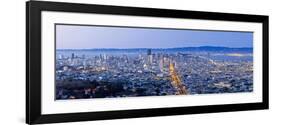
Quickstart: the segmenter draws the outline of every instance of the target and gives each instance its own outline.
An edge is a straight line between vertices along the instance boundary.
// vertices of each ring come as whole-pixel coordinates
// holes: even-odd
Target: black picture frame
[[[269,81],[269,53],[268,55],[269,47],[269,17],[262,15],[233,14],[225,13],[206,12],[192,11],[174,10],[162,9],[146,8],[128,7],[97,5],[70,3],[55,2],[29,1],[26,4],[26,123],[31,124],[50,123],[79,121],[98,120],[111,119],[130,118],[158,116],[179,115],[186,114],[209,113],[218,112],[241,111],[248,110],[269,109],[269,89],[268,85]],[[252,22],[262,23],[262,45],[263,53],[262,57],[263,73],[262,89],[263,97],[261,103],[249,103],[233,104],[217,105],[203,106],[181,107],[160,108],[148,109],[127,110],[95,112],[77,113],[53,114],[43,115],[41,112],[41,66],[42,61],[41,58],[41,11],[77,12],[82,13],[94,13],[105,14],[126,15],[143,16],[168,18],[206,19],[210,20]]]

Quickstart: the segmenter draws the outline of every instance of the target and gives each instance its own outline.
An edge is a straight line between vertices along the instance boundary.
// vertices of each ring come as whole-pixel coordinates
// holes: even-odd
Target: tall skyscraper
[[[153,60],[153,56],[150,48],[149,50],[148,48],[147,52],[147,56],[148,60],[147,58],[149,64],[152,64]]]
[[[148,49],[147,51],[147,55],[151,55],[151,49]]]
[[[74,53],[72,53],[71,58],[72,59],[76,58],[75,57]]]

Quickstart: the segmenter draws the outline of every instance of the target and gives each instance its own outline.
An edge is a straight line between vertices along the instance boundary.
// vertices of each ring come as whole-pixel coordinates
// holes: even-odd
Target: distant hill
[[[235,48],[225,47],[209,46],[202,46],[198,47],[190,47],[174,48],[170,48],[174,50],[178,50],[193,51],[245,51],[252,52],[253,50],[253,48],[249,48],[245,47],[241,48]]]
[[[253,48],[246,47],[240,48],[223,47],[213,46],[201,46],[199,47],[187,47],[169,48],[126,48],[122,49],[114,48],[109,48],[87,49],[57,49],[60,51],[148,51],[146,50],[151,49],[153,51],[210,51],[217,52],[221,51],[228,52],[252,52],[253,50]]]

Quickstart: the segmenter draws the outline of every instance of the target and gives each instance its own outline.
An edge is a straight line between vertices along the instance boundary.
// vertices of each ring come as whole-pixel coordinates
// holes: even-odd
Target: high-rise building
[[[164,70],[164,59],[160,58],[159,63],[159,67],[161,72],[165,71]]]
[[[76,58],[75,57],[74,53],[72,53],[71,58],[72,59]]]
[[[147,55],[151,55],[152,53],[151,54],[151,49],[148,49],[147,51]]]
[[[107,55],[105,54],[104,53],[102,57],[105,62],[107,59]]]
[[[153,62],[153,55],[149,55],[148,57],[148,61],[151,65]]]
[[[63,59],[61,54],[59,54],[58,57],[58,59],[61,59],[59,60]]]
[[[149,64],[152,64],[153,60],[153,56],[150,48],[149,50],[148,48],[147,53],[147,60]]]

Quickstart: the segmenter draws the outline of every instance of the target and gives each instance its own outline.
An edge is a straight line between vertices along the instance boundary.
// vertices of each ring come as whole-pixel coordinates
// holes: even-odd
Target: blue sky
[[[236,48],[239,47],[253,47],[253,33],[247,32],[234,32],[212,31],[186,30],[162,29],[135,28],[115,27],[89,26],[67,25],[56,25],[56,45],[57,49],[80,49],[103,48],[163,48],[186,47],[213,46],[232,47]]]

